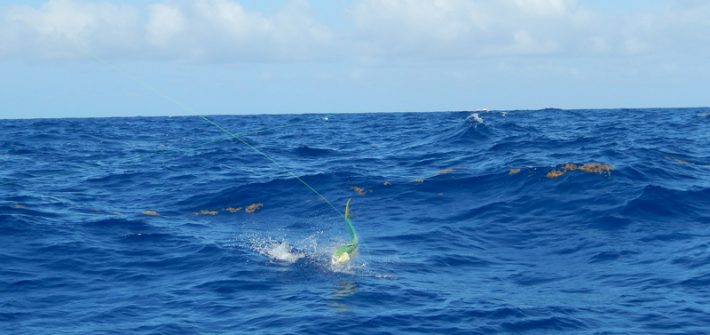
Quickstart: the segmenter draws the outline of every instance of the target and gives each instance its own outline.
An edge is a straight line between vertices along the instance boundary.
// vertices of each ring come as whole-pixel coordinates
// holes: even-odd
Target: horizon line
[[[221,114],[188,114],[166,115],[143,115],[139,114],[133,115],[99,116],[76,116],[54,117],[30,117],[8,118],[0,117],[0,121],[13,120],[50,120],[73,119],[98,119],[121,118],[166,118],[195,117],[204,116],[208,117],[223,116],[290,116],[307,115],[358,114],[397,114],[420,113],[479,113],[502,112],[530,112],[550,110],[569,111],[598,111],[621,110],[676,110],[699,109],[710,109],[710,106],[692,106],[680,107],[676,106],[634,107],[619,107],[571,108],[548,107],[540,108],[534,108],[492,109],[485,108],[466,110],[441,110],[419,111],[386,111],[364,112],[331,112],[327,113],[321,112],[289,113],[278,112],[272,113],[267,112],[255,113]]]

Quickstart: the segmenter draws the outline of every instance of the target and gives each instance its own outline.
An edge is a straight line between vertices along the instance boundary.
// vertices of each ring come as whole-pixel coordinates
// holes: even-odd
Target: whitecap
[[[483,124],[484,122],[483,118],[480,117],[478,113],[473,113],[467,117],[466,120],[472,121],[477,123],[478,124]]]

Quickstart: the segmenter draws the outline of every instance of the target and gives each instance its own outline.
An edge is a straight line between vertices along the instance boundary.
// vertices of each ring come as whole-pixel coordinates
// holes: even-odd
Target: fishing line
[[[347,219],[344,213],[337,208],[324,196],[303,179],[296,174],[289,168],[283,165],[261,150],[252,145],[235,133],[228,130],[212,120],[203,115],[198,115],[198,117],[215,127],[232,138],[240,142],[252,150],[265,158],[297,180],[316,195],[340,216]],[[143,82],[134,78],[130,78],[135,82],[147,90],[169,102],[171,102],[179,108],[188,113],[192,113],[192,109],[180,101],[162,93],[162,92]],[[107,65],[115,71],[127,75],[114,66],[104,61],[94,54],[90,56],[100,63]]]
[[[179,152],[184,154],[188,154],[192,153],[196,151],[200,148],[207,145],[214,143],[224,138],[224,136],[220,136],[210,140],[191,147],[183,148],[176,147],[168,144],[162,144],[167,147],[163,150],[168,151]],[[292,126],[314,121],[311,119],[307,119],[296,122],[293,122],[286,125],[282,125],[253,131],[245,133],[240,134],[241,137],[256,135],[261,133]],[[143,154],[136,154],[128,158],[127,158],[121,162],[122,164],[129,163],[135,161],[141,161]],[[231,169],[236,169],[236,168],[223,163],[221,165],[225,166]],[[104,140],[95,136],[91,136],[97,139],[102,141]]]
[[[345,215],[338,209],[326,198],[319,192],[304,180],[297,175],[293,172],[287,167],[281,164],[275,160],[269,155],[250,144],[242,138],[233,133],[215,122],[202,115],[198,116],[234,139],[238,140],[240,142],[267,159],[273,163],[277,166],[284,170],[290,175],[300,182],[307,188],[315,194],[322,200],[327,204],[337,213],[345,218]]]

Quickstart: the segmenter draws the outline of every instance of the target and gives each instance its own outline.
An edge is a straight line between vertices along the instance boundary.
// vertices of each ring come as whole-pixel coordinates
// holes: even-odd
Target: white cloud
[[[264,59],[300,59],[317,58],[321,56],[318,52],[324,49],[331,41],[331,33],[314,19],[307,1],[290,1],[269,16],[259,12],[248,12],[239,3],[229,0],[207,0],[194,2],[185,6],[185,10],[189,15],[187,33],[183,38],[187,40],[193,51],[212,57],[221,57],[259,60]]]
[[[496,1],[474,0],[447,0],[429,1],[407,0],[366,0],[358,3],[353,13],[354,19],[359,30],[364,34],[362,38],[380,46],[371,47],[371,50],[409,54],[416,50],[422,50],[424,55],[446,57],[467,57],[480,55],[552,53],[562,51],[566,36],[585,24],[588,19],[588,13],[571,0],[502,0]]]
[[[74,58],[100,49],[110,52],[127,51],[133,48],[139,22],[139,16],[135,8],[107,3],[79,3],[68,0],[52,0],[37,8],[29,6],[12,6],[0,12],[0,55],[18,55],[23,56],[40,54],[44,57],[55,58]]]
[[[638,8],[635,12],[620,13],[601,9],[589,1],[563,0],[434,0],[430,1],[410,0],[365,0],[357,2],[351,13],[366,50],[373,56],[397,55],[413,58],[465,58],[496,55],[592,55],[603,54],[622,55],[658,52],[710,41],[710,2],[690,0],[669,0],[663,10]]]
[[[303,1],[289,1],[275,12],[268,15],[255,11],[249,11],[234,0],[172,0],[151,4],[147,7],[120,5],[109,2],[95,3],[77,0],[49,0],[41,6],[18,5],[0,8],[0,56],[10,56],[48,58],[84,58],[88,56],[110,57],[128,55],[139,58],[159,55],[165,57],[197,59],[232,59],[241,60],[306,59],[319,56],[316,51],[330,42],[331,34],[314,19],[308,3]]]
[[[520,12],[543,16],[558,16],[567,14],[577,5],[576,1],[564,0],[515,0],[514,4]]]
[[[67,58],[71,59],[92,57],[149,58],[154,57],[197,60],[270,61],[317,60],[325,58],[345,57],[351,59],[457,59],[505,55],[627,55],[700,47],[710,42],[710,2],[694,0],[667,0],[664,10],[641,10],[619,13],[594,7],[590,0],[354,0],[346,13],[330,13],[346,23],[335,27],[322,24],[315,16],[309,2],[305,0],[287,0],[278,8],[268,11],[249,9],[236,0],[167,0],[140,5],[126,5],[116,0],[97,2],[85,0],[49,0],[40,6],[16,5],[0,7],[0,57]]]
[[[150,43],[160,48],[167,47],[186,30],[187,24],[186,19],[182,12],[179,8],[160,3],[162,4],[155,4],[150,7],[150,14],[146,30],[147,38]]]

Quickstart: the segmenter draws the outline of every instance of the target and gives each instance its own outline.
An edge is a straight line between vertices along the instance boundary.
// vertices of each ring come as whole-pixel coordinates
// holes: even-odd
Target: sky
[[[116,0],[64,0],[26,1],[0,0],[0,118],[135,116],[217,114],[404,112],[490,109],[696,107],[710,105],[710,1],[696,0],[297,0],[165,0],[158,1]]]

